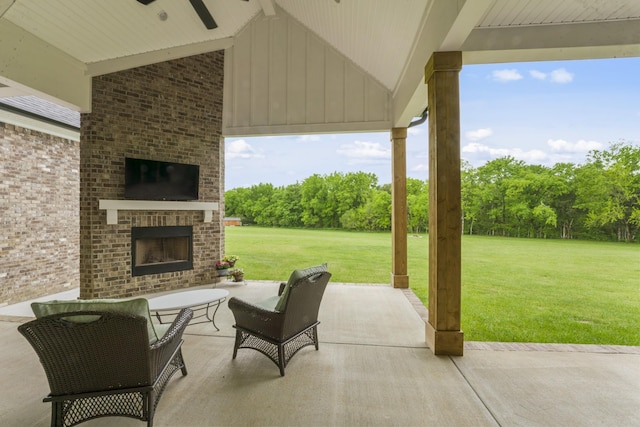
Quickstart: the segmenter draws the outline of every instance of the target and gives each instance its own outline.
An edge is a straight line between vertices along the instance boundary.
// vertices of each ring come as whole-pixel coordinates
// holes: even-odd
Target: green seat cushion
[[[157,324],[157,323],[153,325],[158,338],[159,339],[165,335],[168,331],[172,325],[171,323],[167,323]],[[151,344],[154,342],[150,342]]]
[[[255,303],[255,306],[256,305],[263,309],[270,311],[275,311],[275,308],[280,298],[279,296],[274,296],[264,300]]]
[[[154,342],[163,335],[158,335],[154,327],[148,305],[148,301],[143,298],[136,298],[134,299],[104,299],[82,300],[56,300],[41,302],[35,302],[30,305],[37,318],[55,314],[77,311],[97,311],[120,312],[141,316],[147,320],[147,326],[150,343]],[[91,317],[83,320],[86,321],[92,321]]]
[[[275,307],[275,311],[283,311],[286,306],[289,290],[297,281],[305,277],[320,273],[327,272],[327,263],[319,265],[310,267],[300,270],[294,270],[290,276],[284,289]]]

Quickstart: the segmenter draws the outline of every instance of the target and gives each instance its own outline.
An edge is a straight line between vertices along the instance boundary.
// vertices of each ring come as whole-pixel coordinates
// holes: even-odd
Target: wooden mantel
[[[200,210],[204,212],[204,218],[203,222],[207,223],[212,221],[213,211],[216,211],[220,208],[218,202],[179,201],[157,201],[135,200],[99,200],[99,209],[107,211],[107,224],[112,225],[118,224],[118,210],[125,210],[163,211],[189,211]]]

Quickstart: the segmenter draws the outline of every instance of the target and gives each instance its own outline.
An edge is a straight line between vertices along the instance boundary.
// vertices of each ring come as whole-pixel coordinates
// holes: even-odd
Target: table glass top
[[[172,310],[197,306],[219,301],[224,299],[228,296],[229,292],[223,289],[198,289],[194,290],[179,291],[148,299],[150,311],[157,311]]]

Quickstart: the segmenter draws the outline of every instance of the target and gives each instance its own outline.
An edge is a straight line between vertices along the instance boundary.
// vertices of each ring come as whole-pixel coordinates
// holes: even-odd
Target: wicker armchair
[[[19,326],[18,330],[30,343],[38,355],[49,382],[50,393],[43,401],[52,403],[51,426],[72,426],[94,418],[109,416],[125,416],[147,421],[147,426],[152,426],[155,409],[168,381],[179,368],[187,376],[187,370],[182,357],[181,349],[183,332],[193,314],[191,310],[184,308],[161,338],[150,344],[146,317],[130,314],[105,311],[78,311],[45,316]]]
[[[227,304],[232,311],[235,319],[236,336],[233,355],[235,360],[239,348],[249,348],[259,351],[269,358],[279,367],[281,376],[285,376],[285,368],[291,358],[302,348],[314,344],[317,351],[319,347],[317,331],[319,307],[326,287],[331,276],[326,270],[319,272],[313,269],[294,271],[288,283],[282,283],[278,295],[267,300],[254,304],[232,297]]]

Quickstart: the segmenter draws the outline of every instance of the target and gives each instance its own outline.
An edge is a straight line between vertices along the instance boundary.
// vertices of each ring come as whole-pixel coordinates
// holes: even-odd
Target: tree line
[[[463,162],[461,174],[463,233],[519,237],[635,241],[640,227],[640,147],[622,142],[610,144],[608,149],[590,151],[584,164],[558,163],[553,166],[529,165],[510,156],[495,159],[479,167]],[[225,206],[226,216],[242,218],[243,224],[273,227],[301,228],[331,228],[372,231],[387,231],[391,229],[391,184],[379,185],[376,174],[361,172],[335,173],[327,175],[314,174],[301,182],[277,188],[265,182],[248,188],[236,188],[225,192]],[[429,207],[428,182],[407,177],[408,233],[428,232],[428,213]]]

